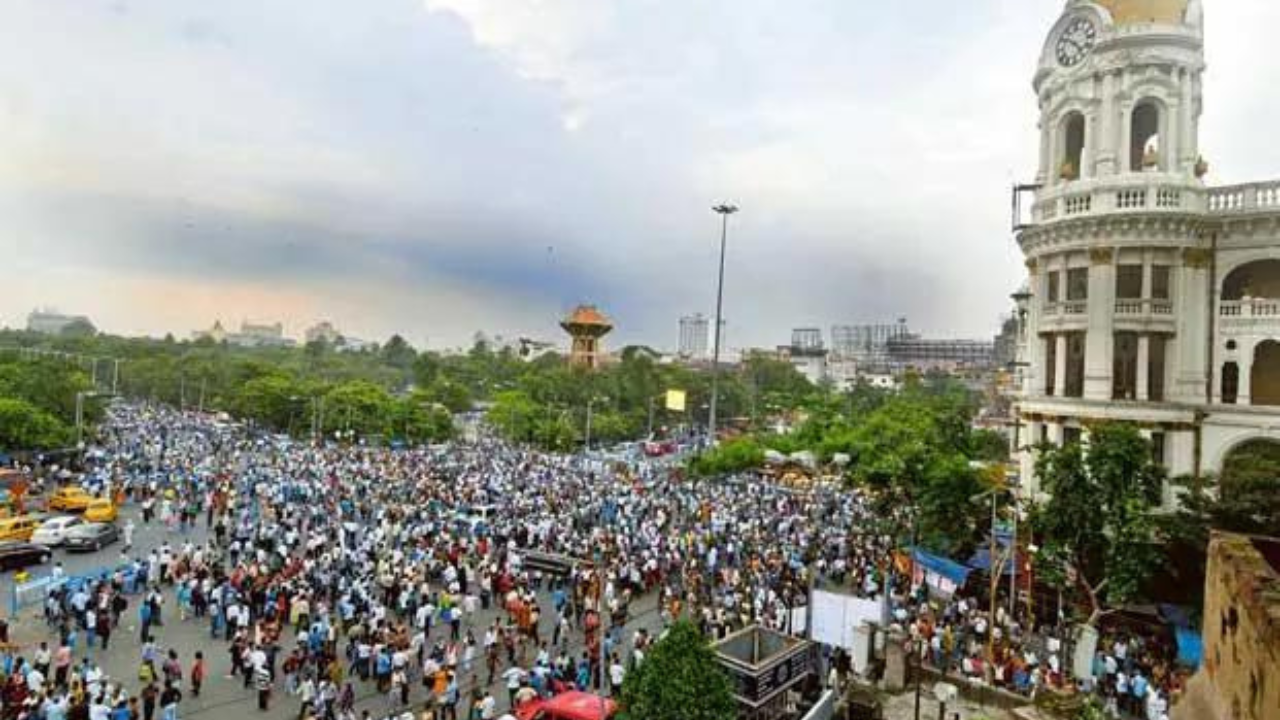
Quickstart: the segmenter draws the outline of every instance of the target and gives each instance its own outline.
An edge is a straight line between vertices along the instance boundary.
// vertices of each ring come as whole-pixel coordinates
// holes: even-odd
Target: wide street
[[[258,711],[256,692],[245,688],[241,677],[229,678],[230,660],[227,642],[211,639],[207,620],[179,620],[172,590],[166,592],[162,627],[152,628],[160,651],[176,650],[187,673],[195,652],[202,651],[210,670],[199,698],[190,697],[189,686],[184,685],[179,717],[199,717],[214,720],[243,719],[247,714],[268,718],[297,718],[301,707],[296,698],[285,696],[282,682],[276,682],[269,712]],[[134,694],[142,688],[137,678],[142,646],[138,632],[137,596],[133,596],[117,633],[112,636],[108,649],[78,647],[76,663],[86,656]],[[27,658],[42,640],[50,640],[50,631],[42,619],[40,605],[27,605],[16,618],[10,615],[14,576],[12,572],[0,576],[0,593],[4,603],[0,616],[10,620],[12,640],[21,646]],[[157,520],[145,526],[136,507],[129,505],[122,509],[119,521],[121,527],[131,517],[135,523],[134,554],[145,553],[167,541],[176,548],[188,539],[198,545],[207,537],[202,518],[189,535],[169,531]],[[123,543],[117,543],[96,553],[74,554],[58,549],[50,565],[29,568],[33,578],[48,575],[54,563],[61,563],[68,576],[91,572],[120,563]],[[654,595],[635,601],[625,637],[642,628],[654,634],[662,628]],[[372,682],[356,683],[357,711],[368,710],[374,718],[402,708],[377,692]],[[495,608],[477,613],[468,624],[480,638],[485,627],[504,615]],[[485,679],[482,655],[472,673],[459,676],[464,699],[475,685]],[[490,688],[501,709],[506,707],[507,692],[500,676]],[[410,708],[419,709],[426,695],[419,678],[415,678]],[[583,650],[580,633],[574,632],[568,645],[571,657],[580,657]],[[547,613],[539,624],[542,637],[549,637],[554,627],[554,615]],[[436,627],[432,640],[447,635],[447,628]],[[291,649],[293,641],[287,630],[282,648]],[[542,592],[539,602],[550,607],[550,595]]]

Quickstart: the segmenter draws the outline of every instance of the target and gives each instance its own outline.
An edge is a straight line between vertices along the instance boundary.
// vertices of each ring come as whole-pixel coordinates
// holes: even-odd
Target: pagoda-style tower
[[[613,330],[613,325],[594,305],[580,305],[562,322],[561,326],[572,338],[569,361],[572,366],[595,369],[599,367],[603,354],[602,338]]]

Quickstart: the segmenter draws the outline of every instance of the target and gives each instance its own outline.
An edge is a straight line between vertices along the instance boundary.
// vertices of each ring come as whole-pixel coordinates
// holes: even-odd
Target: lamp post
[[[720,360],[725,259],[727,239],[727,224],[729,216],[738,212],[739,208],[733,204],[723,203],[711,209],[722,216],[722,231],[720,248],[714,335],[712,389],[710,403],[708,429],[710,441],[714,446],[716,439],[718,400],[718,390],[720,370]]]
[[[596,397],[592,396],[587,403],[586,414],[585,433],[584,452],[590,455],[591,443],[591,438],[594,403],[598,401],[603,402],[608,402],[608,398],[604,397]]]

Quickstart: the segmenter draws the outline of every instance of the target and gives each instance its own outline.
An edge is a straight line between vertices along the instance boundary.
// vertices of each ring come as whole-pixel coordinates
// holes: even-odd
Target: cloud
[[[720,228],[709,206],[730,199],[744,208],[731,222],[726,292],[731,343],[771,346],[786,339],[792,326],[889,320],[904,315],[927,333],[989,336],[1024,271],[1007,225],[1008,186],[1034,173],[1037,111],[1029,82],[1045,35],[1061,9],[1061,0],[977,0],[973,2],[854,3],[838,0],[388,0],[251,0],[85,3],[68,0],[10,0],[0,10],[8,41],[0,46],[0,245],[11,271],[22,276],[0,299],[0,319],[15,324],[34,305],[53,304],[95,316],[104,327],[156,333],[206,326],[215,312],[227,319],[279,317],[294,329],[326,316],[351,333],[377,338],[396,330],[440,343],[463,343],[474,330],[557,337],[556,316],[578,301],[598,302],[618,321],[614,341],[673,345],[678,315],[712,309]],[[1264,133],[1280,110],[1271,92],[1280,64],[1256,56],[1280,10],[1261,0],[1209,7],[1209,88],[1202,142],[1217,179],[1258,179],[1280,164]]]

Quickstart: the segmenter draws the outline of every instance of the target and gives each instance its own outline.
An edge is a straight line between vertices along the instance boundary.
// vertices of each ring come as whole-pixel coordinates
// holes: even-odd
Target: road
[[[177,650],[185,669],[189,669],[194,652],[203,651],[209,672],[200,698],[185,697],[180,707],[180,718],[198,717],[210,720],[242,720],[247,715],[279,720],[298,718],[299,704],[295,699],[283,696],[283,684],[277,684],[270,711],[259,712],[254,691],[243,688],[242,680],[225,677],[231,666],[227,643],[210,639],[207,621],[179,621],[172,591],[165,593],[164,626],[152,630],[161,651]],[[107,650],[78,648],[80,657],[90,656],[105,672],[135,694],[142,688],[136,677],[141,655],[135,596]],[[3,604],[0,614],[10,621],[12,639],[23,646],[27,657],[38,643],[51,637],[38,606],[24,608],[17,618],[9,617],[14,574],[6,572],[0,582]],[[122,545],[118,543],[96,553],[74,554],[56,550],[54,562],[61,562],[68,575],[82,574],[119,563]],[[134,553],[145,553],[167,541],[178,547],[185,539],[178,533],[170,533],[157,522],[144,526],[135,508],[122,509],[120,524],[132,516],[136,525]],[[629,648],[630,635],[642,627],[654,634],[662,629],[655,595],[633,601],[631,622],[627,625],[625,648]],[[372,683],[357,684],[357,711],[368,709],[375,718],[385,716],[392,707],[385,696],[378,695]],[[484,665],[482,655],[473,674],[459,674],[462,697],[467,698],[473,685],[483,681]],[[478,613],[470,622],[479,640],[485,628],[500,616],[496,609]],[[577,660],[584,650],[580,633],[570,633],[569,656]],[[554,613],[544,612],[540,627],[541,636],[549,639],[554,628]],[[501,709],[505,709],[507,693],[500,679],[490,688]],[[426,696],[420,682],[415,682],[411,695],[412,708],[419,709]],[[203,542],[205,533],[202,527],[189,535],[193,542]],[[30,569],[34,577],[48,574],[51,566]],[[539,599],[545,609],[552,606],[548,593]],[[293,641],[286,636],[281,646],[291,649]],[[440,637],[442,631],[437,627],[432,639]],[[460,717],[467,716],[460,705]]]

